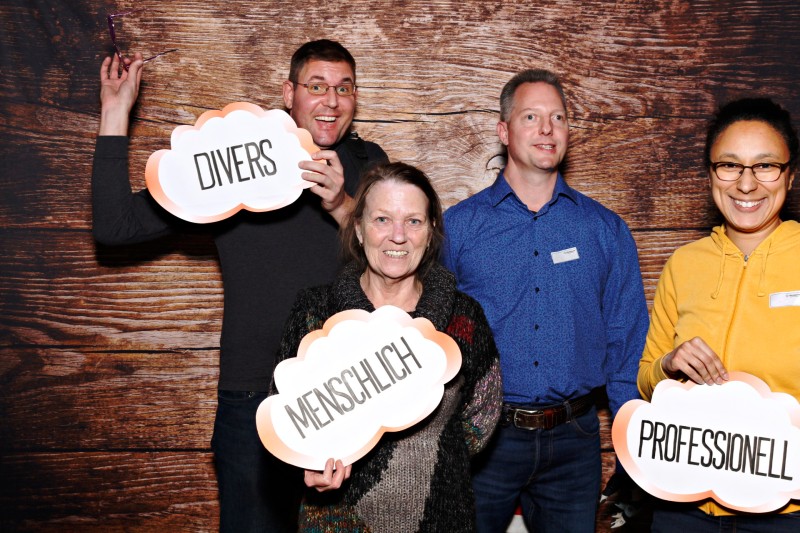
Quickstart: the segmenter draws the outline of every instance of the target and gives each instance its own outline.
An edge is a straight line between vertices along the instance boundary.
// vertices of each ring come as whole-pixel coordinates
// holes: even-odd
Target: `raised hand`
[[[99,135],[127,135],[130,112],[138,97],[142,74],[143,59],[142,54],[137,52],[132,59],[125,57],[123,61],[127,69],[122,66],[118,55],[109,56],[103,61],[100,72],[100,83],[101,117],[99,131]]]

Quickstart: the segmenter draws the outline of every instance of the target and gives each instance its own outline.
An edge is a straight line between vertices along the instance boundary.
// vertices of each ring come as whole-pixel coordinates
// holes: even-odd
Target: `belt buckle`
[[[518,424],[518,415],[521,413],[525,415],[539,415],[544,414],[544,410],[534,410],[518,409],[514,409],[512,420],[513,425],[517,428],[532,431],[539,428],[529,425],[522,425],[522,426]]]

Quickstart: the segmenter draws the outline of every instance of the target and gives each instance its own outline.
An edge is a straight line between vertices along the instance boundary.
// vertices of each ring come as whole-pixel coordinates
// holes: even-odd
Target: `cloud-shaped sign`
[[[286,462],[302,468],[322,470],[328,458],[341,459],[345,465],[351,464],[366,454],[386,431],[399,431],[420,422],[438,406],[443,396],[445,383],[455,377],[461,367],[461,353],[455,341],[444,333],[436,331],[431,322],[423,318],[412,318],[398,307],[384,306],[371,313],[361,310],[350,310],[339,313],[327,320],[322,329],[310,333],[301,341],[297,356],[283,361],[276,367],[274,378],[279,394],[267,398],[259,407],[256,417],[258,432],[264,446],[274,455]]]
[[[227,105],[224,109],[204,112],[193,126],[178,126],[171,135],[171,150],[160,150],[152,154],[148,160],[145,171],[146,183],[151,195],[169,212],[190,222],[207,223],[224,219],[243,209],[254,211],[270,211],[289,205],[301,195],[303,189],[311,187],[313,183],[302,180],[298,163],[303,160],[311,160],[310,154],[318,151],[308,131],[297,127],[292,118],[282,110],[265,111],[255,104],[238,102]]]
[[[619,460],[637,484],[659,498],[672,501],[686,502],[712,498],[723,506],[739,511],[761,513],[778,509],[792,499],[800,499],[800,405],[794,397],[783,393],[773,393],[761,379],[743,372],[731,372],[729,381],[721,385],[699,385],[671,380],[662,381],[655,388],[651,404],[640,399],[627,402],[617,414],[612,430],[612,440]]]

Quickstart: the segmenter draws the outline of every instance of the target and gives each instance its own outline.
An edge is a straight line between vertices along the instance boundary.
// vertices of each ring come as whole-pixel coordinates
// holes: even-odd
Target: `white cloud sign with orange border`
[[[224,109],[204,112],[193,126],[177,126],[171,136],[171,149],[154,152],[148,160],[145,172],[147,188],[159,204],[172,214],[190,222],[207,223],[222,220],[243,209],[259,212],[278,209],[294,202],[312,183],[302,179],[298,162],[311,159],[310,154],[318,150],[308,131],[297,127],[292,118],[284,111],[275,109],[266,111],[254,104],[243,102],[228,104]]]
[[[650,403],[640,400],[628,401],[618,412],[612,428],[613,445],[620,461],[635,482],[654,496],[670,501],[689,502],[712,498],[718,503],[733,510],[756,513],[771,512],[800,497],[800,405],[794,397],[783,393],[775,393],[759,378],[743,372],[731,372],[729,381],[721,385],[700,385],[665,379],[656,386]]]
[[[257,411],[256,420],[259,435],[265,447],[279,459],[302,468],[322,470],[328,458],[341,459],[345,465],[351,464],[369,452],[385,432],[403,430],[423,420],[437,408],[443,396],[445,384],[456,376],[461,366],[461,353],[455,341],[444,333],[437,331],[428,319],[412,317],[394,306],[383,306],[371,313],[361,310],[349,310],[338,313],[325,322],[323,329],[309,333],[301,340],[297,356],[283,361],[275,368],[274,379],[279,393],[264,400]]]

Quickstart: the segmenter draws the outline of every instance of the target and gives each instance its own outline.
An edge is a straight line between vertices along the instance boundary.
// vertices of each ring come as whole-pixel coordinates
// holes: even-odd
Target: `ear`
[[[288,80],[283,81],[283,98],[286,109],[291,110],[293,106],[294,90],[294,84]]]
[[[791,190],[794,178],[795,178],[795,171],[791,171],[793,172],[789,175],[789,177],[787,181],[787,191]]]
[[[360,245],[363,245],[363,239],[361,227],[360,220],[356,220],[355,222],[354,220],[354,227],[356,235]]]
[[[508,145],[508,127],[507,122],[501,121],[497,123],[496,130],[498,136],[502,144],[506,146]]]

